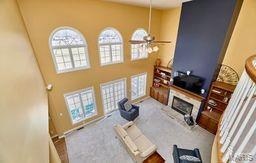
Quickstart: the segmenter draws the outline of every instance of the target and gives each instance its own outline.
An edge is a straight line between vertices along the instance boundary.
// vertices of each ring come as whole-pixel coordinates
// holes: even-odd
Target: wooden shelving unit
[[[219,120],[222,114],[226,108],[233,92],[236,86],[228,84],[221,82],[216,82],[218,81],[214,82],[213,82],[208,96],[207,99],[204,109],[201,114],[198,121],[199,125],[204,128],[210,132],[214,134],[216,134],[218,126]]]
[[[150,96],[153,98],[166,105],[168,104],[169,93],[170,87],[170,82],[172,77],[171,74],[172,70],[165,67],[159,67],[155,66],[154,68],[153,85],[150,90]]]

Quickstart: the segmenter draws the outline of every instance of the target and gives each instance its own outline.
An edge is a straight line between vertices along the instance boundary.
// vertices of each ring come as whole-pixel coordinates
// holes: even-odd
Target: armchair
[[[122,99],[122,100],[118,102],[118,108],[120,112],[121,117],[122,117],[128,121],[132,121],[137,117],[139,116],[139,106],[133,105],[132,104],[132,108],[128,111],[126,111],[124,105],[128,100],[129,99],[126,98]]]

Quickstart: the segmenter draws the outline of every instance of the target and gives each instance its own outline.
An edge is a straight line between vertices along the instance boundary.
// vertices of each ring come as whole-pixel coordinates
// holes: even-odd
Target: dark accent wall
[[[223,59],[230,38],[230,34],[233,30],[234,22],[238,14],[235,14],[237,9],[241,10],[240,9],[241,5],[238,0],[196,0],[184,3],[183,2],[181,15],[177,41],[173,65],[174,71],[192,71],[192,74],[199,76],[205,79],[205,82],[203,88],[208,92],[211,83],[214,78],[215,80],[215,73]],[[203,96],[207,96],[206,92]]]

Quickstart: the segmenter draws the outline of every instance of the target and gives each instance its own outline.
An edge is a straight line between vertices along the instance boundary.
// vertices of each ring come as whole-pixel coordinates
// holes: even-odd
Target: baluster
[[[241,120],[251,100],[256,91],[255,88],[256,90],[256,86],[254,83],[253,86],[251,90],[250,91],[249,96],[246,101],[241,110],[241,111],[238,116],[234,123],[234,125],[233,125],[231,130],[227,137],[228,138],[221,137],[224,139],[220,141],[224,141],[224,145],[222,142],[223,145],[221,149],[222,152],[225,152],[230,142],[231,137],[232,138],[235,131],[239,124],[239,123]],[[226,138],[226,142],[225,140]]]
[[[233,149],[236,144],[237,143],[239,139],[242,134],[242,133],[246,126],[249,121],[250,117],[252,116],[254,111],[256,107],[256,100],[253,104],[253,105],[250,109],[246,117],[238,131],[235,136],[233,140],[231,140],[231,143],[227,150],[222,159],[223,162],[227,162],[227,161],[233,152]]]
[[[244,81],[246,80],[246,71],[243,71],[242,75],[239,81],[233,94],[232,95],[232,96],[226,109],[223,115],[221,122],[221,126],[223,126],[223,123],[225,123],[227,116],[230,112],[232,109],[232,105],[233,107],[234,103],[237,99],[237,97],[239,93],[240,92],[243,85],[244,85]]]
[[[243,151],[245,147],[253,135],[256,129],[256,120],[252,126],[248,126],[251,127],[249,131],[246,135],[243,141],[242,142],[242,143],[238,148],[234,155],[234,158],[235,158],[241,154],[242,154]],[[236,161],[232,160],[231,163],[236,163],[234,162]]]
[[[223,143],[226,138],[231,126],[232,126],[233,123],[235,118],[236,118],[239,111],[240,107],[244,101],[245,97],[247,96],[248,92],[250,89],[253,83],[252,82],[250,78],[248,78],[247,83],[246,81],[245,87],[240,93],[240,95],[238,99],[237,98],[236,103],[233,110],[232,111],[229,115],[228,117],[228,121],[223,128],[223,129],[220,134],[221,138],[221,142],[223,145]],[[223,135],[224,134],[226,135]]]
[[[242,79],[241,79],[239,83],[241,83],[242,86],[238,88],[238,91],[235,97],[232,97],[234,101],[234,102],[230,104],[232,105],[229,105],[230,108],[224,119],[225,119],[225,123],[223,123],[220,129],[222,131],[220,135],[222,136],[223,135],[223,131],[226,127],[226,126],[229,121],[232,114],[236,108],[236,106],[240,99],[246,86],[247,86],[248,80],[250,80],[250,79],[246,73],[244,73],[244,75]]]
[[[250,88],[244,95],[240,101],[232,117],[232,118],[229,123],[226,130],[225,129],[224,134],[221,138],[221,143],[222,145],[227,137],[228,135],[230,138],[232,137],[234,132],[240,121],[246,109],[250,102],[250,101],[254,94],[255,90],[255,85],[251,80],[249,85],[250,87]],[[245,99],[248,93],[249,93],[249,95],[246,101],[244,102]],[[230,134],[229,132],[231,127],[232,127]],[[242,108],[241,110],[241,107],[243,103],[244,104]],[[223,153],[225,150],[227,149],[223,149]],[[233,128],[232,126],[233,124]]]

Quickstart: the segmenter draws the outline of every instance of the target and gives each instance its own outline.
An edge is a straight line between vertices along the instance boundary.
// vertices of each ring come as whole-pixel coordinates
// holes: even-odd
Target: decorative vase
[[[155,64],[157,67],[161,65],[161,59],[159,58],[157,58],[155,62]]]

